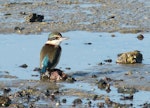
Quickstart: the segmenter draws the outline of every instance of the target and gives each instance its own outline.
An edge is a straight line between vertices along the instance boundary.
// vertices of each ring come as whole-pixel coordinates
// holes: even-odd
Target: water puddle
[[[103,98],[104,98],[108,97],[114,102],[122,104],[133,104],[132,108],[133,107],[137,107],[136,108],[143,104],[143,103],[150,102],[147,100],[150,100],[150,92],[145,91],[141,91],[137,92],[132,96],[134,96],[133,100],[121,100],[122,96],[127,96],[126,94],[120,93],[117,92],[117,88],[113,88],[115,87],[111,86],[111,91],[109,93],[104,90],[99,89],[97,86],[98,85],[91,85],[93,84],[78,82],[80,83],[68,84],[64,84],[66,85],[62,88],[65,90],[66,89],[72,89],[86,92],[87,93],[90,95],[90,94],[102,96],[104,97],[102,98],[103,99],[97,100],[92,100],[92,105],[93,103],[92,107],[93,106],[98,102],[104,102],[104,99]],[[77,97],[79,96],[74,96],[72,92],[73,97],[70,100],[70,97],[68,96],[61,97],[61,99],[65,98],[69,101],[67,101],[67,105],[72,105],[73,99],[79,98],[81,96]],[[83,101],[84,104],[88,102],[88,98]]]
[[[110,33],[101,33],[95,32],[97,33],[82,31],[69,31],[71,32],[62,33],[62,35],[71,38],[61,44],[62,48],[62,55],[59,63],[56,68],[59,68],[70,74],[73,73],[81,73],[78,75],[73,75],[77,77],[83,77],[87,74],[102,74],[106,72],[109,74],[113,74],[114,76],[118,73],[122,73],[122,72],[131,70],[137,72],[142,72],[138,75],[141,76],[146,72],[150,73],[149,72],[150,62],[149,52],[150,54],[149,45],[150,38],[148,33],[143,33],[144,37],[143,41],[136,38],[138,34],[132,34]],[[39,80],[39,73],[34,71],[33,71],[35,67],[39,67],[39,55],[41,48],[44,44],[47,39],[48,33],[43,33],[38,35],[28,35],[10,34],[8,35],[4,34],[0,34],[0,63],[0,76],[7,75],[11,75],[8,77],[1,77],[0,80],[6,81],[16,79],[34,79]],[[91,83],[83,83],[79,81],[72,84],[63,83],[64,87],[60,88],[63,90],[68,89],[76,89],[87,93],[99,95],[104,95],[109,96],[112,101],[124,104],[125,103],[132,103],[135,108],[144,103],[149,102],[150,98],[150,92],[142,91],[138,92],[134,94],[134,100],[128,100],[124,101],[120,100],[120,99],[123,94],[117,93],[117,88],[111,87],[111,92],[109,93],[106,92],[97,88],[97,85],[91,85]],[[120,65],[116,64],[117,54],[124,52],[132,51],[135,50],[140,50],[143,55],[144,59],[142,64],[128,65]],[[72,101],[79,96],[65,96],[60,96],[60,100],[66,97],[67,103],[63,105],[72,105]],[[105,65],[97,65],[107,59],[112,59],[112,63],[105,63]],[[23,64],[27,64],[29,66],[26,68],[18,67]],[[84,103],[87,104],[88,100],[83,98]],[[98,102],[92,100],[93,106]],[[39,101],[39,103],[43,103],[43,101]],[[147,76],[147,81],[150,78]],[[11,76],[17,76],[14,78]],[[11,90],[16,90],[15,88]],[[67,69],[70,68],[70,70]]]
[[[70,39],[61,44],[62,48],[62,55],[59,63],[57,67],[67,72],[78,71],[92,71],[88,68],[94,67],[95,70],[102,67],[108,68],[106,67],[115,67],[116,69],[129,67],[128,66],[118,65],[116,65],[117,54],[124,52],[130,51],[137,50],[141,51],[142,54],[144,59],[142,65],[137,65],[138,70],[139,69],[144,69],[144,66],[148,68],[150,63],[150,59],[149,54],[150,52],[149,47],[149,43],[150,39],[149,34],[143,34],[145,38],[143,40],[139,40],[135,37],[139,34],[131,34],[109,33],[97,33],[81,31],[73,31],[64,33],[61,34],[70,38]],[[34,68],[39,66],[39,55],[41,48],[47,39],[48,33],[42,33],[44,34],[34,35],[26,35],[10,34],[8,35],[0,34],[0,51],[1,49],[0,55],[1,53],[0,60],[0,71],[8,71],[11,75],[15,75],[20,78],[22,79],[26,79],[33,78],[35,77],[31,77],[31,74],[39,74],[33,71]],[[97,65],[98,63],[102,62],[106,59],[112,59],[112,63],[109,65],[101,66],[101,67]],[[18,67],[23,64],[27,64],[28,66],[26,69]],[[71,70],[66,70],[67,66],[71,68]],[[110,36],[113,34],[115,37]]]

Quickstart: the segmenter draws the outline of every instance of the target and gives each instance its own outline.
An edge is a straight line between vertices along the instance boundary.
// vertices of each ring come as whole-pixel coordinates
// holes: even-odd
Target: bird
[[[60,43],[63,41],[69,39],[66,37],[62,37],[61,33],[57,32],[53,32],[49,34],[48,39],[42,48],[40,54],[40,67],[41,71],[39,72],[44,73],[48,70],[54,69],[58,63],[60,58],[62,49],[61,48]]]

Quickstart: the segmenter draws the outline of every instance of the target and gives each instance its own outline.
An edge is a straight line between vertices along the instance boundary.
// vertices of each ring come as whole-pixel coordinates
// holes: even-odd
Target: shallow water
[[[62,68],[60,69],[67,71],[65,72],[87,71],[97,71],[100,69],[106,68],[108,67],[122,70],[123,69],[133,68],[133,67],[141,70],[143,69],[146,71],[149,67],[150,61],[149,52],[150,54],[149,45],[150,38],[148,33],[143,34],[145,38],[143,40],[139,40],[135,37],[139,34],[131,34],[109,33],[97,33],[81,31],[69,31],[71,32],[62,33],[62,36],[63,35],[70,38],[69,40],[65,41],[61,44],[62,48],[62,55],[59,63],[56,68]],[[41,48],[44,44],[47,39],[48,33],[42,33],[44,34],[34,35],[25,35],[11,34],[7,35],[3,34],[0,34],[0,55],[1,53],[0,60],[0,69],[1,73],[5,71],[9,71],[9,74],[14,75],[20,78],[21,79],[27,79],[31,78],[34,79],[38,79],[35,77],[31,77],[31,74],[36,75],[39,73],[33,71],[34,68],[39,66],[39,55]],[[130,51],[134,51],[132,50],[137,50],[141,51],[142,54],[144,59],[142,64],[140,65],[129,66],[117,65],[115,62],[117,58],[117,54],[124,52]],[[104,62],[105,59],[109,59],[109,58],[113,60],[114,61],[110,64],[102,66],[98,66],[97,64],[101,62]],[[28,65],[27,69],[22,68],[18,67],[23,64],[27,64]],[[65,68],[70,66],[71,70],[66,70]],[[111,37],[112,34],[116,35],[114,36],[116,37]],[[90,45],[87,43],[91,43]]]
[[[62,89],[75,89],[76,87],[76,90],[84,91],[88,93],[89,94],[102,95],[103,95],[105,99],[106,96],[110,97],[110,99],[114,102],[120,103],[123,104],[132,104],[134,105],[132,106],[137,108],[144,103],[149,102],[150,98],[149,95],[150,97],[150,92],[145,91],[141,91],[137,92],[132,96],[134,96],[133,100],[119,100],[123,97],[121,96],[126,96],[126,94],[120,93],[117,92],[117,88],[115,88],[111,86],[111,91],[112,92],[108,93],[104,90],[99,89],[96,85],[92,85],[87,83],[83,83],[79,82],[81,83],[67,84],[64,85],[66,86]],[[66,98],[68,102],[67,101],[67,105],[72,105],[72,100],[77,98],[76,96],[70,97],[64,96],[66,97],[60,97],[63,98],[61,99]],[[95,103],[102,101],[100,102],[104,102],[103,98],[102,100],[98,100],[94,101],[93,99],[92,104],[92,105],[97,104]],[[85,99],[83,103],[87,103],[88,101],[88,99]]]
[[[85,31],[69,31],[71,32],[62,33],[62,35],[71,38],[65,41],[61,44],[62,48],[62,55],[59,63],[56,68],[59,68],[70,74],[74,72],[73,76],[84,77],[86,73],[97,74],[102,74],[106,72],[115,75],[122,72],[131,70],[137,72],[149,72],[150,64],[150,59],[149,55],[150,51],[149,48],[149,44],[150,38],[148,33],[143,33],[145,38],[143,40],[139,40],[136,38],[138,34],[132,34],[110,33],[87,32]],[[4,34],[0,34],[0,71],[0,75],[9,75],[16,76],[20,79],[39,79],[39,77],[34,77],[31,75],[39,75],[39,73],[32,70],[36,67],[39,67],[39,55],[41,48],[44,44],[47,39],[48,33],[42,33],[44,34],[32,35],[28,35],[10,34],[8,35]],[[110,94],[105,91],[99,90],[95,85],[93,86],[87,83],[77,82],[78,83],[69,84],[63,83],[64,87],[62,89],[68,88],[69,89],[73,88],[74,89],[78,88],[78,90],[82,90],[86,92],[97,94],[104,94],[110,96],[112,101],[124,103],[132,103],[136,107],[144,103],[149,102],[150,98],[150,92],[142,91],[135,93],[133,101],[120,101],[121,95],[117,93],[117,89],[111,86],[111,90]],[[143,55],[144,59],[142,64],[128,65],[119,65],[115,63],[118,54],[124,52],[131,51],[134,50],[140,50]],[[62,96],[61,99],[65,98],[70,101],[67,101],[66,105],[72,105],[72,101],[78,97],[74,96]],[[114,61],[111,63],[105,63],[105,65],[98,65],[100,62],[104,63],[104,59],[111,59]],[[18,67],[23,64],[27,64],[29,66],[26,68]],[[10,80],[10,78],[0,78],[1,81]],[[45,103],[47,102],[40,101],[36,104]],[[144,77],[149,81],[149,75]],[[97,101],[92,101],[93,105],[97,103]],[[85,99],[83,99],[84,103],[89,102]],[[69,66],[72,70],[66,70]],[[116,37],[112,37],[113,34]],[[142,73],[138,74],[142,76]],[[15,77],[11,79],[16,79]]]

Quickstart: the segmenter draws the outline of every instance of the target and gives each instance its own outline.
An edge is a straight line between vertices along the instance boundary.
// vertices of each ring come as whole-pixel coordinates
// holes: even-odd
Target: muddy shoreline
[[[137,1],[114,1],[110,0],[104,1],[106,0],[98,1],[88,1],[84,2],[80,1],[69,1],[69,0],[48,2],[40,2],[35,0],[34,2],[29,0],[29,2],[23,1],[25,2],[17,2],[19,1],[13,2],[9,1],[1,3],[0,12],[1,12],[0,21],[0,33],[8,33],[31,34],[35,34],[43,32],[50,32],[55,30],[59,30],[61,32],[74,31],[78,30],[82,31],[103,32],[113,32],[130,33],[149,32],[150,28],[149,21],[150,12],[149,14],[149,2],[146,0],[141,1],[143,2]],[[32,13],[34,13],[39,14],[44,16],[44,20],[41,22],[26,22],[26,18]],[[18,28],[20,29],[15,29]]]
[[[100,0],[94,1],[90,0],[84,1],[78,1],[62,0],[46,1],[42,2],[38,0],[17,1],[15,2],[10,0],[4,1],[0,0],[1,1],[0,8],[0,34],[24,34],[28,35],[33,34],[37,34],[54,31],[56,30],[64,33],[70,31],[78,31],[101,32],[107,32],[112,33],[116,32],[125,33],[150,33],[150,14],[149,10],[150,8],[148,0],[138,1],[131,0],[127,1],[113,0]],[[9,106],[10,108],[14,107],[25,108],[29,107],[34,108],[43,107],[41,108],[54,107],[88,107],[97,107],[101,108],[106,107],[138,107],[149,108],[150,104],[148,99],[144,102],[139,105],[137,99],[137,103],[133,104],[133,100],[137,93],[128,94],[127,96],[123,93],[117,97],[121,98],[117,101],[112,99],[113,95],[112,95],[117,89],[121,87],[124,89],[129,88],[138,90],[140,95],[142,89],[143,90],[149,92],[150,90],[150,82],[149,78],[150,74],[149,69],[149,65],[136,66],[142,68],[136,68],[132,70],[128,69],[124,72],[120,71],[116,65],[110,69],[106,64],[103,65],[104,69],[100,68],[98,72],[92,71],[94,67],[91,67],[91,73],[87,72],[73,72],[68,74],[74,77],[77,81],[73,83],[63,82],[50,82],[44,82],[40,80],[25,80],[21,79],[14,75],[9,74],[6,68],[6,71],[0,70],[0,96],[5,96],[0,98],[4,98],[0,102],[0,106]],[[112,90],[110,93],[105,94],[106,89],[98,89],[97,93],[97,82],[101,79],[106,79],[108,78],[112,80],[107,82]],[[42,22],[29,22],[25,19],[32,13],[34,13],[45,16]],[[38,73],[37,73],[31,77],[40,77]],[[3,100],[7,101],[9,103],[4,104]],[[97,65],[96,68],[101,66]],[[123,99],[122,103],[119,102]],[[5,98],[5,97],[9,97],[9,99]],[[86,90],[86,85],[88,85]],[[70,88],[72,86],[75,88]],[[133,106],[135,104],[138,106]]]

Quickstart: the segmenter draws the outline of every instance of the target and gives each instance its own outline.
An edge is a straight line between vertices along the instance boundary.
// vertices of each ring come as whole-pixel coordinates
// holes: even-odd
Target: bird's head
[[[67,40],[69,38],[63,37],[62,36],[59,32],[51,32],[53,33],[49,34],[48,39],[46,43],[47,44],[56,45],[54,46],[60,45],[60,44],[63,40]]]

